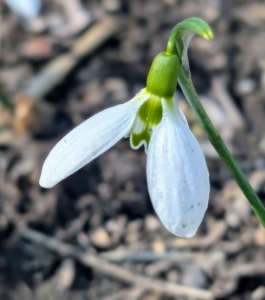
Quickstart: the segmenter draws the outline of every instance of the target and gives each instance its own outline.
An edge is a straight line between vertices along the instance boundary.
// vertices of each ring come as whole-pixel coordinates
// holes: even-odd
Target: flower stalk
[[[219,155],[230,171],[235,180],[249,202],[253,210],[263,227],[265,227],[265,208],[243,173],[238,166],[233,157],[227,148],[221,137],[214,127],[203,107],[191,80],[190,75],[187,53],[187,49],[190,39],[195,33],[207,39],[213,38],[213,32],[206,22],[197,18],[189,18],[178,24],[172,30],[168,43],[166,52],[172,54],[174,53],[178,55],[182,63],[178,75],[178,81],[183,92],[190,106],[197,116],[204,129],[208,136],[209,140]]]

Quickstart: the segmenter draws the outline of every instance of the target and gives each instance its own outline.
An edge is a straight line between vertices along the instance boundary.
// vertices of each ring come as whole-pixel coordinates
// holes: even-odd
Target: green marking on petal
[[[162,111],[161,98],[150,94],[150,98],[142,104],[138,111],[131,133],[130,138],[131,148],[138,149],[141,145],[145,145],[146,151],[150,140],[153,129],[159,124],[162,118]]]
[[[152,99],[152,98],[143,103],[138,112],[139,117],[141,120],[142,121],[151,126],[156,126],[161,121],[162,117],[162,108],[161,101],[155,98]]]
[[[138,149],[140,146],[144,144],[146,148],[147,148],[150,141],[151,135],[150,131],[149,133],[147,126],[142,132],[138,134],[136,133],[132,133],[131,138],[131,142],[132,146],[134,149]]]

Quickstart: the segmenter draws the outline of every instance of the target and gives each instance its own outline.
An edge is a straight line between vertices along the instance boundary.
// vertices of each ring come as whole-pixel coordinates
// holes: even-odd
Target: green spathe
[[[183,38],[185,34],[185,33],[189,32],[194,34],[198,34],[206,39],[211,39],[215,36],[214,35],[211,29],[207,23],[201,19],[195,17],[191,17],[179,23],[172,29],[170,37],[168,41],[167,49],[166,52],[172,54],[177,52],[178,56],[179,54],[180,59],[182,59],[183,43]]]
[[[147,91],[156,96],[163,98],[171,98],[174,94],[176,89],[178,76],[178,73],[180,66],[179,60],[176,54],[168,54],[164,52],[160,52],[154,59],[149,72],[147,80]]]

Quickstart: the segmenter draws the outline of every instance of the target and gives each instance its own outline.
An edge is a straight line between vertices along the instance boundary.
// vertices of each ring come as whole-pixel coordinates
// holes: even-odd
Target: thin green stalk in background
[[[9,99],[4,92],[0,82],[0,103],[2,103],[2,105],[6,108],[10,110],[13,110],[13,105],[10,101]],[[1,60],[1,55],[2,39],[2,35],[1,18],[1,13],[0,15],[0,58]],[[1,6],[0,8],[0,14],[1,12]]]
[[[246,197],[250,204],[254,212],[258,218],[261,224],[265,227],[265,208],[248,181],[243,173],[239,168],[237,164],[227,148],[225,144],[219,134],[215,129],[211,121],[205,111],[199,99],[196,91],[191,80],[187,75],[183,67],[182,66],[179,74],[178,81],[185,96],[189,104],[199,119],[202,125],[208,136],[209,140],[218,153],[220,157],[226,164],[235,180]]]

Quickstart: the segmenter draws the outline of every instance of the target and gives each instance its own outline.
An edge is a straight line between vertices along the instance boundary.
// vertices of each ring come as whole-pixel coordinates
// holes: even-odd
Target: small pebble
[[[33,59],[46,59],[50,58],[53,54],[53,44],[52,39],[47,36],[39,36],[41,37],[36,37],[29,40],[25,42],[22,46],[22,54],[27,57]]]
[[[238,82],[236,87],[238,92],[243,95],[249,94],[253,92],[256,88],[257,84],[256,83],[253,79],[249,78],[245,78],[243,79],[242,79]]]
[[[145,227],[146,231],[151,232],[157,231],[160,227],[161,226],[161,222],[158,219],[158,218],[152,215],[147,215],[145,218]]]
[[[132,244],[136,242],[140,239],[140,235],[141,229],[143,225],[143,221],[139,219],[137,220],[135,220],[128,223],[127,228],[127,233],[125,237],[128,244]]]
[[[103,0],[103,7],[104,7],[106,11],[111,12],[116,12],[120,10],[121,8],[122,3],[121,0]]]
[[[202,269],[202,268],[197,265],[189,265],[188,267],[187,265],[183,271],[182,275],[180,278],[182,284],[186,286],[189,286],[197,288],[206,288],[208,285],[208,281],[206,275]]]
[[[123,233],[124,230],[127,222],[127,216],[123,215],[119,215],[117,219],[112,219],[107,222],[106,225],[107,230],[111,233],[115,233],[119,234]]]
[[[75,276],[75,268],[74,261],[71,259],[65,259],[62,263],[57,273],[57,286],[58,290],[63,291],[65,291],[69,289],[73,283]]]
[[[225,218],[227,225],[231,228],[235,229],[240,227],[241,226],[241,222],[240,218],[236,213],[232,212],[228,212],[225,216]]]
[[[265,245],[265,236],[264,229],[261,224],[256,230],[254,234],[254,237],[256,244],[262,247],[264,247]]]
[[[253,300],[264,300],[265,298],[265,287],[261,286],[259,287],[252,292],[251,297],[250,299]]]
[[[111,240],[109,235],[106,230],[102,227],[98,228],[91,233],[90,237],[92,244],[96,246],[97,247],[106,249],[110,247],[111,245]]]
[[[152,245],[153,251],[156,253],[164,253],[166,251],[166,247],[164,242],[163,241],[163,240],[158,239],[154,241]]]
[[[110,185],[107,185],[109,184],[103,182],[103,183],[98,184],[97,189],[98,192],[100,197],[105,200],[109,200],[110,199],[112,195],[112,191],[111,190]]]

